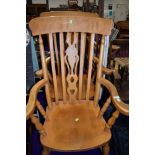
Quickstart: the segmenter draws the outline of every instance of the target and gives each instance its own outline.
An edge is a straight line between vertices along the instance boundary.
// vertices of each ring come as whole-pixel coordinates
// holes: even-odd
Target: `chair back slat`
[[[92,75],[97,73],[97,75],[93,77],[100,78],[101,76],[101,71],[102,61],[104,54],[104,40],[106,36],[110,35],[112,26],[112,21],[109,19],[104,19],[96,17],[78,16],[51,16],[47,17],[40,17],[32,19],[29,24],[30,28],[34,37],[39,35],[40,45],[40,49],[42,62],[43,74],[44,78],[49,81],[49,73],[48,69],[46,65],[44,48],[41,41],[42,41],[41,36],[49,35],[49,45],[51,60],[51,69],[52,83],[47,83],[45,87],[47,101],[49,106],[51,106],[51,99],[50,88],[54,92],[55,102],[62,100],[64,103],[70,101],[72,102],[78,100],[89,100],[93,98],[96,105],[98,103],[99,89],[100,85],[96,82],[95,96],[90,94],[94,91],[94,87],[92,84]],[[93,73],[93,57],[95,53],[99,58],[97,70]],[[102,36],[101,46],[99,43],[96,49],[96,36]],[[100,45],[100,51],[96,50]]]
[[[86,95],[86,100],[89,100],[90,90],[91,79],[92,69],[93,60],[94,48],[94,41],[95,35],[93,32],[91,35],[90,46],[89,57],[88,72],[87,84]]]
[[[104,50],[105,38],[106,37],[102,36],[100,48],[99,59],[97,67],[97,76],[96,77],[97,79],[101,77],[102,67],[102,62],[104,54]],[[95,91],[95,92],[94,102],[97,106],[99,97],[100,86],[99,82],[96,80]]]
[[[74,33],[74,37],[73,42],[71,41],[70,37],[71,36],[67,34],[68,38],[67,36],[66,42],[68,46],[65,51],[65,63],[67,67],[67,73],[66,77],[67,83],[67,92],[69,96],[69,100],[72,102],[76,100],[77,98],[77,90],[78,92],[77,86],[78,78],[77,73],[77,69],[79,60],[78,51],[76,47],[77,47],[77,42],[78,38],[76,37],[78,37],[77,33]]]
[[[51,61],[52,72],[53,78],[54,91],[55,97],[55,101],[58,102],[58,91],[57,80],[56,76],[55,61],[54,53],[53,44],[53,38],[52,34],[49,34],[49,43],[50,47]]]
[[[57,42],[56,33],[53,34],[54,40],[54,46],[56,58],[56,62],[57,66],[58,75],[60,75],[60,68],[59,55],[58,51]]]
[[[61,72],[62,86],[63,96],[63,100],[66,101],[66,84],[65,80],[66,82],[65,73],[65,67],[64,52],[64,36],[62,32],[60,34],[59,32],[60,46],[60,52],[61,66]]]
[[[83,75],[84,62],[85,50],[86,37],[86,33],[81,33],[81,41],[80,56],[80,61],[79,76],[79,101],[81,99],[82,95],[82,89]]]
[[[47,79],[49,81],[47,68],[46,64],[45,53],[43,45],[43,41],[41,35],[39,35],[39,41],[40,53],[42,65],[44,79]],[[48,81],[45,86],[45,89],[47,101],[48,106],[50,109],[52,105],[51,104],[50,90],[50,86]]]
[[[32,30],[32,33],[35,37],[35,35],[52,33],[63,32],[81,32],[92,33],[101,34],[106,36],[111,34],[111,30],[113,26],[113,23],[111,19],[102,19],[98,17],[93,17],[93,20],[92,17],[80,16],[81,17],[75,16],[50,16],[48,17],[39,17],[35,18],[30,21],[29,25]]]
[[[79,33],[76,33],[77,41],[77,45],[76,46],[78,52],[79,50]]]

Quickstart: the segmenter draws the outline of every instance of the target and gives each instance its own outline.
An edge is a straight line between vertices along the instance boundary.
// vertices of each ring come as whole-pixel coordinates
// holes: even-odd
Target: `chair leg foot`
[[[45,147],[43,147],[42,155],[49,155],[49,149]]]
[[[103,145],[103,155],[109,155],[110,149],[108,142],[104,147]]]

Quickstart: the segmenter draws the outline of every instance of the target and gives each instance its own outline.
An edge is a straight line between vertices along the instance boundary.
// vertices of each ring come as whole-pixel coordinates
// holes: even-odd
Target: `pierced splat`
[[[78,52],[76,47],[77,41],[77,33],[74,33],[74,40],[72,44],[71,45],[70,33],[67,34],[67,39],[66,41],[68,45],[68,46],[65,52],[66,53],[65,58],[65,62],[67,66],[68,72],[67,76],[67,80],[68,86],[67,91],[69,95],[70,100],[74,100],[76,99],[77,91],[78,90],[76,85],[78,80],[78,77],[76,73],[77,73],[77,67],[79,59]]]

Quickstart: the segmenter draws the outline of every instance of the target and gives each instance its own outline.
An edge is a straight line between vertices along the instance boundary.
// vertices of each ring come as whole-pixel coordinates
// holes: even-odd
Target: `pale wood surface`
[[[129,114],[129,105],[124,103],[120,98],[117,91],[115,86],[109,81],[104,78],[101,78],[97,80],[99,81],[101,85],[103,85],[107,88],[110,93],[112,98],[111,98],[114,105],[121,113],[128,116]]]
[[[98,117],[102,117],[107,109],[111,102],[111,97],[109,97],[103,105],[98,115]]]
[[[42,80],[32,87],[32,88],[26,110],[27,118],[31,118],[36,127],[41,133],[41,143],[46,147],[60,151],[78,151],[91,149],[108,143],[111,137],[110,127],[112,126],[120,113],[127,115],[129,114],[129,107],[120,100],[116,89],[108,80],[101,78],[102,74],[102,62],[104,43],[104,38],[110,34],[113,25],[111,19],[104,19],[96,17],[73,16],[57,17],[39,17],[30,21],[29,25],[32,32],[33,36],[39,35],[39,42],[42,67],[43,80]],[[94,48],[94,43],[95,33],[102,35],[102,42],[100,46],[100,51],[97,63],[98,67],[97,67],[96,91],[92,87],[91,75],[96,73],[92,73],[92,67]],[[98,96],[100,85],[102,85],[106,87],[111,94],[101,109],[97,103],[99,98],[97,97],[94,104],[94,91]],[[44,48],[42,40],[42,33],[50,36],[49,40],[51,65],[52,71],[50,76],[47,67]],[[54,54],[56,47],[53,33],[58,33],[59,43],[58,43],[60,51],[59,55],[60,59],[60,74],[56,73],[55,59]],[[45,87],[46,97],[48,105],[45,111],[41,105],[36,99],[37,93],[44,85]],[[112,115],[107,124],[102,116],[112,101],[117,110]],[[39,121],[39,120],[32,115],[35,107],[37,107],[45,119],[43,126]],[[86,43],[85,38],[91,35],[91,39],[89,49],[85,51]],[[78,45],[78,35],[81,36],[81,41]],[[88,59],[83,58],[85,54],[89,55]],[[91,92],[93,89],[93,96],[91,99]],[[52,91],[54,95],[52,100]],[[108,150],[108,146],[104,147]]]
[[[44,85],[48,82],[46,81],[48,80],[44,79],[40,81],[33,86],[30,92],[28,102],[26,106],[26,119],[31,118],[29,117],[33,114],[36,104],[37,94],[40,89],[44,86],[46,86]]]
[[[109,155],[110,149],[108,142],[103,148],[103,155]]]
[[[90,88],[91,80],[92,66],[93,61],[94,47],[94,42],[95,34],[91,34],[90,49],[89,55],[89,59],[88,74],[87,88],[86,95],[86,100],[89,100],[90,94]]]
[[[78,93],[82,92],[81,93],[81,99],[86,99],[86,95],[87,85],[87,75],[83,75],[82,80],[82,89],[80,92],[78,89]],[[59,100],[62,100],[63,98],[62,83],[61,77],[59,76],[57,76],[58,88],[59,92],[58,96]],[[95,87],[93,83],[91,81],[90,86],[90,93],[89,98],[92,99],[93,99],[95,90]],[[51,98],[54,99],[55,97],[53,91],[53,84],[51,87],[51,91],[50,95],[51,93]],[[66,99],[69,99],[69,97],[66,93]]]
[[[104,48],[105,40],[104,36],[102,36],[100,50],[99,60],[97,66],[97,78],[98,80],[101,76],[101,75],[102,69],[101,71],[102,67],[101,69],[102,66],[102,62],[104,53]],[[100,86],[100,83],[96,80],[95,93],[94,102],[97,106],[98,103],[99,95]]]
[[[112,117],[109,118],[108,123],[109,127],[111,128],[114,124],[119,115],[119,111],[117,109],[114,113],[113,111]]]
[[[51,63],[52,69],[53,81],[54,89],[55,97],[55,101],[58,102],[58,93],[57,80],[56,76],[55,61],[54,55],[53,44],[53,38],[51,33],[49,36],[50,51],[51,53]]]
[[[63,102],[60,102],[53,107],[52,109],[47,111],[47,114],[49,118],[49,121],[45,121],[44,128],[47,134],[46,136],[41,136],[41,142],[43,145],[56,150],[67,151],[87,150],[104,144],[108,142],[111,137],[111,133],[109,128],[104,124],[106,124],[104,119],[95,117],[98,115],[99,107],[96,107],[92,101],[88,102],[84,101],[80,101],[72,104],[70,103],[63,104]]]
[[[113,69],[107,68],[103,66],[102,67],[102,73],[108,75],[110,75],[116,71]],[[84,42],[86,41],[82,42],[83,39],[81,37],[81,56],[83,57],[84,56],[85,48],[84,50],[85,46]],[[35,73],[37,77],[41,78],[42,76],[43,78],[43,73],[42,69],[39,70],[35,72],[37,73]],[[95,55],[93,58],[93,60],[96,64],[100,61],[99,60]],[[81,73],[83,68],[83,66],[82,68],[84,61],[83,63],[81,59],[83,59],[81,58],[80,57],[81,62],[80,60],[81,64],[79,65],[81,65],[80,70]],[[47,66],[50,62],[51,58],[49,57],[48,58],[47,56],[46,61]],[[60,75],[60,65],[59,63],[58,69],[59,71],[58,70],[58,75]],[[52,79],[50,73],[49,76],[50,82],[51,80]],[[59,60],[57,58],[57,54],[56,57],[57,60],[55,61]],[[86,35],[84,32],[83,34]],[[84,41],[86,39],[85,37]],[[84,45],[83,47],[83,43],[84,44]],[[81,74],[80,72],[79,75]],[[82,33],[81,35],[82,37]]]
[[[44,80],[45,78],[47,81],[46,86],[45,84],[45,89],[46,93],[47,103],[49,107],[50,108],[51,108],[51,104],[50,91],[49,79],[47,65],[46,66],[46,61],[44,51],[43,41],[41,35],[39,35],[39,41],[40,53],[42,65],[43,73]]]
[[[82,81],[83,77],[83,71],[84,63],[85,49],[86,38],[86,34],[85,33],[81,33],[81,47],[80,51],[81,49],[80,60],[80,64],[79,79],[79,99],[81,99],[82,93],[82,83],[83,79]]]
[[[56,37],[56,33],[53,34],[54,40],[54,46],[56,57],[56,62],[58,71],[58,75],[60,75],[60,68],[59,57],[58,50]]]
[[[43,126],[38,119],[38,118],[32,115],[31,118],[32,123],[34,124],[36,128],[43,137],[47,134],[46,133]]]
[[[47,17],[41,17],[35,18],[30,21],[29,26],[32,31],[32,34],[35,35],[52,33],[61,32],[83,32],[92,33],[96,33],[104,35],[110,35],[112,27],[113,27],[113,23],[111,19],[105,19],[97,17],[93,17],[93,19],[92,21],[92,17],[80,16],[78,19],[76,15],[71,17],[69,16],[62,17],[56,16],[51,16]],[[100,26],[101,25],[103,26]]]
[[[48,148],[44,147],[43,148],[42,155],[49,155],[50,152],[50,155],[51,155],[50,150]]]
[[[64,40],[63,33],[60,33],[60,53],[61,65],[61,69],[62,83],[63,96],[63,100],[66,101],[66,90],[65,75],[65,64],[64,60],[65,62],[64,57]]]
[[[76,97],[78,89],[77,89],[76,85],[78,80],[77,71],[77,66],[79,59],[77,48],[75,47],[77,43],[77,35],[78,34],[74,33],[74,40],[72,44],[71,41],[72,40],[67,40],[68,47],[67,48],[65,52],[65,62],[67,66],[68,72],[66,79],[68,84],[67,93],[68,91],[69,98],[71,101],[76,100]]]
[[[41,114],[44,118],[45,120],[46,118],[46,113],[44,109],[40,103],[38,99],[36,102],[36,106]]]

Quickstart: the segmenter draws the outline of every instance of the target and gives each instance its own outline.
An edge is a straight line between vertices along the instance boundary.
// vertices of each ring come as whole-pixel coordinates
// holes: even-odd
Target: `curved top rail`
[[[78,16],[50,16],[46,17],[38,17],[33,19],[29,22],[29,26],[32,31],[33,36],[38,35],[51,33],[62,32],[78,32],[93,33],[105,35],[110,35],[112,27],[113,27],[113,21],[110,19],[105,19],[97,17]]]

